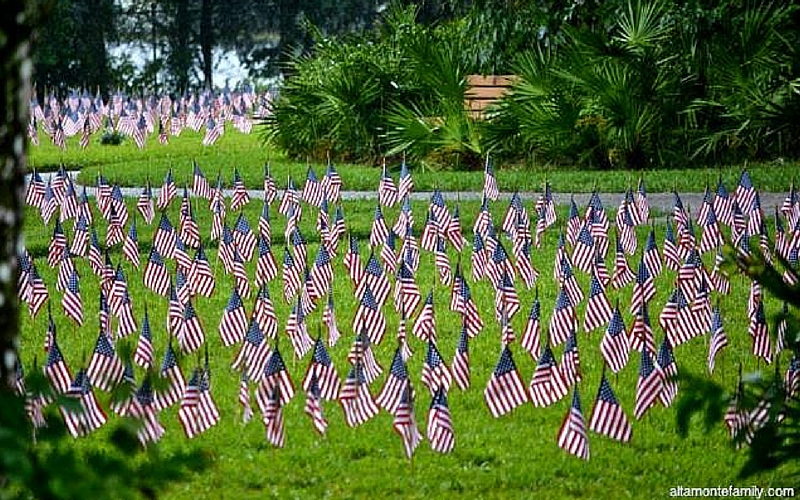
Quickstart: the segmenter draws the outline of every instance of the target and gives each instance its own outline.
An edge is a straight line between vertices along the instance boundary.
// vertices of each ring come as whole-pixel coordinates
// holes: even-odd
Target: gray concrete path
[[[674,193],[648,193],[647,197],[651,208],[664,212],[671,211],[674,203]],[[559,192],[553,192],[554,202],[558,205],[568,205],[572,195],[578,208],[582,210],[588,202],[592,193],[578,193],[574,194]],[[766,193],[760,192],[760,197],[763,209],[767,215],[771,214],[776,206],[780,207],[787,193]],[[442,191],[445,200],[451,203],[457,200],[481,200],[482,192],[467,191],[463,192],[447,191]],[[343,200],[377,200],[377,185],[375,191],[342,191],[341,196]],[[694,211],[702,204],[703,193],[679,193],[684,206]],[[623,193],[605,193],[598,193],[604,206],[608,210],[615,210],[619,204]],[[142,191],[142,187],[121,187],[123,197],[138,197]],[[420,191],[411,193],[411,200],[430,200],[432,192],[428,191]],[[540,196],[540,192],[520,192],[519,197],[526,202],[533,202]],[[251,199],[261,199],[263,195],[263,190],[247,190]],[[503,191],[500,195],[500,200],[507,201],[511,198],[512,193]],[[94,196],[94,186],[87,186],[87,192],[88,196]],[[229,188],[222,191],[225,197],[231,197],[233,191]],[[152,186],[153,196],[157,197],[160,191],[160,187]],[[70,171],[69,174],[74,180],[77,176],[77,171]],[[283,190],[278,190],[279,199],[283,194]],[[178,194],[182,194],[182,189],[178,189]],[[80,190],[81,186],[76,183],[76,187]],[[27,175],[26,182],[31,177]]]

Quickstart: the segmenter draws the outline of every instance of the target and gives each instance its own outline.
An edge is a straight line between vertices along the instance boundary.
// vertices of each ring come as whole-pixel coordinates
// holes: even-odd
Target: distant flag
[[[600,349],[605,362],[614,373],[619,373],[627,363],[629,355],[629,345],[622,316],[617,305],[614,310],[608,327],[600,345]]]
[[[212,189],[207,179],[204,175],[196,161],[193,161],[193,182],[192,189],[195,196],[206,200],[210,201],[212,197]]]
[[[55,325],[51,321],[52,330],[52,334],[49,334],[49,343],[46,362],[43,366],[43,372],[56,392],[60,394],[65,394],[70,388],[72,380],[72,376],[60,349],[55,334]]]
[[[375,401],[378,405],[389,413],[394,414],[401,403],[402,398],[410,384],[410,380],[407,368],[402,353],[402,348],[398,346],[394,354],[389,373],[380,392]]]
[[[670,269],[677,271],[681,265],[681,263],[677,248],[672,226],[668,221],[666,225],[665,239],[664,241],[663,250],[664,264]]]
[[[209,146],[214,144],[224,133],[224,122],[221,120],[215,120],[210,114],[206,120],[205,135],[202,141],[203,146]]]
[[[230,210],[233,212],[240,210],[251,201],[243,180],[240,175],[238,169],[234,167],[233,191],[231,199]]]
[[[363,368],[360,360],[357,358],[355,363],[351,368],[350,372],[342,386],[339,396],[339,400],[345,415],[345,421],[349,427],[355,427],[363,424],[378,414],[379,410],[369,391],[369,388],[364,377]]]
[[[534,406],[539,407],[546,407],[551,405],[561,399],[568,393],[569,387],[567,383],[563,378],[561,371],[558,366],[549,344],[546,342],[543,349],[529,387],[529,391],[530,399]]]
[[[261,380],[266,364],[271,353],[269,345],[257,321],[251,317],[247,334],[244,341],[231,366],[236,370],[241,370],[244,376],[257,383]]]
[[[422,369],[421,382],[434,394],[438,388],[442,387],[448,392],[452,382],[452,375],[433,340],[429,340],[426,354]]]
[[[415,322],[412,328],[412,333],[423,341],[436,340],[436,328],[434,307],[433,298],[433,291],[431,290],[428,294],[424,303],[422,309]]]
[[[486,160],[484,174],[484,188],[483,193],[489,200],[496,201],[499,196],[499,190],[493,167],[491,163],[488,154]]]
[[[633,282],[636,281],[637,275],[633,273],[628,264],[619,237],[616,241],[615,264],[615,268],[611,280],[611,285],[615,290],[620,289]]]
[[[656,361],[663,375],[663,384],[661,392],[659,394],[659,400],[663,406],[667,407],[671,406],[675,399],[678,389],[678,371],[672,348],[667,337],[664,337],[658,353]]]
[[[205,334],[201,324],[191,301],[188,301],[184,307],[183,319],[176,335],[178,340],[181,351],[185,353],[191,353],[196,351],[205,341]]]
[[[341,382],[331,359],[320,337],[318,337],[315,342],[311,361],[304,377],[302,384],[304,390],[308,392],[312,389],[312,384],[317,384],[317,396],[327,400],[337,400],[341,386]]]
[[[573,399],[568,414],[565,416],[558,434],[558,444],[563,450],[584,460],[589,460],[589,448],[585,423],[582,412],[577,387],[573,391]]]
[[[641,259],[639,266],[634,285],[631,300],[630,312],[633,313],[640,308],[647,304],[655,295],[655,287],[652,275],[650,273],[645,262]]]
[[[313,341],[308,333],[305,318],[305,313],[302,306],[300,296],[297,302],[291,309],[287,320],[286,329],[286,333],[291,342],[294,353],[297,359],[304,357],[313,347]]]
[[[394,291],[394,296],[395,310],[402,311],[403,317],[408,317],[412,316],[419,304],[421,299],[420,291],[415,281],[413,273],[406,263],[404,259],[400,259]]]
[[[284,422],[283,418],[280,388],[276,386],[269,391],[265,396],[264,403],[262,410],[262,419],[266,428],[266,438],[269,443],[278,448],[283,448],[285,443],[285,437]]]
[[[538,295],[538,288],[529,313],[521,342],[522,347],[529,353],[534,360],[539,360],[541,352],[541,340],[540,325],[541,307]]]
[[[772,361],[772,355],[770,341],[764,308],[763,299],[757,301],[755,313],[750,319],[749,329],[748,330],[752,340],[752,349],[753,355],[764,360],[768,364]]]
[[[106,423],[107,418],[95,396],[92,390],[89,379],[84,369],[79,370],[66,393],[67,396],[76,399],[78,403],[78,410],[72,409],[60,408],[68,430],[73,437],[77,437],[84,436],[96,430]]]
[[[636,399],[634,413],[635,419],[641,419],[650,407],[652,407],[658,400],[663,389],[663,374],[659,365],[654,363],[653,357],[649,349],[645,344],[641,351],[641,360],[636,391]]]
[[[326,327],[328,331],[328,343],[329,347],[333,347],[338,341],[340,334],[337,324],[335,314],[332,289],[331,288],[322,314],[322,322]]]
[[[585,311],[584,324],[584,331],[590,332],[606,324],[612,318],[613,312],[611,306],[604,289],[596,274],[592,273],[589,298]]]
[[[382,307],[385,303],[391,290],[391,286],[387,277],[378,259],[373,253],[369,258],[356,288],[355,295],[359,297],[364,295],[364,291],[367,285],[370,289],[379,308]]]
[[[328,424],[323,415],[320,397],[320,390],[317,381],[316,376],[312,376],[311,381],[310,381],[306,390],[306,401],[304,411],[312,420],[312,424],[317,432],[324,435]]]
[[[130,228],[126,237],[123,243],[122,252],[125,257],[138,269],[140,263],[138,243],[138,235],[136,227],[136,220],[134,216],[131,222]]]
[[[508,345],[504,345],[497,365],[491,376],[484,393],[484,398],[493,417],[497,418],[508,413],[528,401],[528,394],[517,369]]]
[[[340,199],[340,195],[342,184],[341,178],[332,162],[329,161],[327,166],[325,175],[321,181],[323,189],[331,203],[338,203]]]
[[[155,246],[153,246],[143,273],[143,279],[144,285],[158,295],[167,296],[169,292],[170,279],[169,274],[164,261]]]
[[[320,207],[325,193],[324,192],[322,184],[318,180],[314,171],[309,165],[307,172],[306,180],[302,190],[302,198],[309,204],[313,206]]]
[[[572,332],[566,343],[562,354],[561,363],[559,367],[563,381],[570,386],[574,385],[582,379],[582,375],[580,367],[580,360],[576,333]]]
[[[381,178],[379,182],[378,195],[380,205],[387,207],[391,207],[398,203],[398,189],[393,180],[389,175],[387,171],[386,161],[384,157],[382,168]]]
[[[145,305],[145,311],[142,323],[139,337],[133,359],[136,364],[148,370],[152,366],[153,360],[153,351],[151,327],[150,326],[147,308]]]
[[[66,289],[62,298],[62,303],[65,314],[76,322],[78,326],[81,326],[83,322],[83,304],[78,285],[79,279],[75,270],[73,269],[69,277]]]
[[[98,336],[93,353],[86,372],[93,386],[105,391],[111,391],[115,386],[121,382],[124,372],[124,366],[117,354],[106,333],[101,331]]]
[[[240,212],[231,232],[237,248],[241,254],[243,260],[248,261],[252,258],[253,252],[257,244],[256,234],[252,230],[250,225],[243,212]]]
[[[201,244],[198,248],[188,274],[188,279],[195,294],[201,295],[207,297],[212,295],[215,288],[215,279],[204,251]]]
[[[153,246],[164,259],[173,258],[176,244],[176,231],[167,217],[166,212],[162,212],[159,224],[154,234],[153,241]]]
[[[450,410],[448,405],[446,388],[439,387],[433,396],[427,419],[427,437],[431,445],[432,450],[441,453],[449,453],[453,450],[455,443],[455,435]]]
[[[270,396],[277,388],[281,406],[285,406],[293,397],[295,393],[294,386],[279,350],[277,346],[272,351],[269,357],[261,379],[261,383],[256,394],[257,401],[263,414],[267,408]]]
[[[572,256],[572,260],[576,267],[584,272],[589,273],[594,262],[594,256],[596,252],[593,238],[589,229],[589,224],[583,224],[576,239]]]
[[[244,305],[237,289],[237,287],[233,287],[228,303],[223,312],[219,325],[219,332],[224,346],[231,346],[243,340],[246,334],[248,327],[247,317]]]
[[[644,304],[636,313],[629,334],[629,345],[631,350],[640,350],[644,344],[651,352],[654,353],[656,348],[655,343],[654,336],[649,317],[648,307]]]
[[[461,331],[451,367],[453,378],[457,386],[463,391],[467,390],[470,386],[469,346],[469,336],[465,325]]]
[[[375,344],[380,344],[385,334],[386,328],[386,319],[370,288],[367,284],[360,299],[353,321],[353,331],[358,332],[365,331],[369,337],[370,341]]]
[[[368,385],[374,382],[382,373],[383,369],[378,362],[372,349],[372,345],[367,334],[363,331],[355,335],[355,339],[347,355],[348,362],[352,364],[359,362],[363,369],[363,375]]]
[[[597,433],[621,442],[626,442],[630,441],[632,434],[632,428],[629,420],[614,393],[604,373],[602,377],[596,400],[593,407],[589,423],[589,429]]]
[[[158,204],[157,205],[159,210],[165,210],[177,194],[177,187],[174,180],[171,168],[166,175],[159,194]]]
[[[576,330],[577,326],[575,308],[563,287],[562,287],[557,298],[555,309],[550,321],[549,328],[550,342],[557,346],[565,342],[572,331]]]

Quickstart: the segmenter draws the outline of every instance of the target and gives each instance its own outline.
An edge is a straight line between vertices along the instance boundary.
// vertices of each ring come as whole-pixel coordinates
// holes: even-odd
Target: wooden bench
[[[512,86],[517,80],[519,76],[513,75],[469,75],[467,78],[468,88],[465,97],[465,106],[470,112],[471,116],[477,119],[483,118],[486,108],[490,105],[495,102],[510,91]]]

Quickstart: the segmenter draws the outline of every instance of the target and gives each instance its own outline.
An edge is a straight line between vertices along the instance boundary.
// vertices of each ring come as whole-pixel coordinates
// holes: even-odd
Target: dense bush
[[[800,59],[796,48],[800,42],[800,17],[797,7],[782,3],[745,3],[732,0],[692,0],[685,2],[625,0],[575,3],[548,10],[535,2],[497,2],[482,0],[447,22],[429,27],[416,22],[414,9],[391,9],[375,31],[342,39],[331,39],[314,30],[315,54],[295,59],[268,125],[269,135],[292,155],[322,157],[330,150],[336,157],[351,160],[372,160],[382,155],[406,152],[420,162],[461,168],[479,165],[479,159],[488,152],[516,161],[536,160],[598,168],[645,168],[800,156]],[[510,69],[521,77],[511,93],[497,103],[484,120],[475,120],[464,109],[467,76],[472,73],[506,72]],[[491,4],[498,9],[490,12],[478,7]]]

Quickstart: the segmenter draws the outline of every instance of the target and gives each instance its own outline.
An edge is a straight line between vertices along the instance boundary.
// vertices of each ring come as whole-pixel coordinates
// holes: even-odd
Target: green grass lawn
[[[295,360],[282,328],[282,351],[298,393],[285,410],[286,448],[274,450],[265,440],[263,427],[258,418],[243,426],[237,399],[239,376],[229,366],[238,349],[223,347],[216,330],[234,279],[217,271],[217,291],[211,299],[197,298],[194,303],[206,332],[210,355],[212,392],[221,413],[221,423],[192,441],[185,439],[174,407],[159,415],[168,432],[159,445],[162,456],[200,449],[210,460],[210,467],[190,474],[164,491],[164,498],[184,499],[251,498],[432,498],[662,498],[675,486],[785,485],[784,470],[738,481],[735,476],[745,457],[743,452],[733,450],[721,423],[706,435],[695,425],[685,440],[677,437],[674,410],[655,407],[640,421],[633,422],[633,440],[626,445],[589,433],[591,459],[586,463],[563,452],[556,444],[557,431],[569,406],[569,397],[544,410],[528,404],[499,419],[492,419],[483,400],[483,390],[500,353],[500,330],[493,318],[493,292],[488,282],[469,283],[487,327],[471,344],[472,387],[463,393],[454,387],[448,395],[456,433],[456,446],[452,455],[436,455],[424,441],[411,462],[405,460],[400,439],[392,429],[390,416],[384,412],[360,428],[348,429],[338,403],[323,404],[330,425],[326,437],[318,437],[303,411],[304,397],[299,386],[310,358]],[[57,270],[48,268],[45,257],[52,226],[45,228],[37,214],[27,211],[25,240],[50,291],[61,347],[73,373],[87,361],[97,335],[97,281],[86,262],[78,261],[86,323],[78,329],[63,313],[54,285]],[[721,353],[713,379],[732,389],[740,361],[747,372],[759,368],[751,353],[746,316],[747,284],[741,277],[733,277],[733,294],[720,299],[730,345]],[[449,310],[449,289],[438,283],[430,254],[424,253],[417,280],[423,295],[434,286],[439,347],[449,365],[455,349],[460,323],[457,315]],[[329,351],[341,377],[350,369],[345,357],[354,337],[351,328],[355,305],[351,285],[342,266],[343,244],[335,261],[334,298],[342,340]],[[158,364],[166,346],[166,301],[143,287],[140,272],[124,262],[138,322],[148,304]],[[584,416],[588,420],[600,380],[602,360],[598,347],[603,330],[578,333],[583,379],[579,386]],[[545,326],[552,312],[557,292],[552,271],[557,233],[550,229],[540,250],[534,250],[533,261],[541,273],[538,287]],[[348,229],[362,240],[362,261],[368,256],[366,240],[374,212],[374,202],[356,201],[344,203]],[[423,434],[430,396],[418,380],[426,347],[413,336],[409,338],[414,354],[408,365],[416,391],[416,417]],[[41,349],[46,327],[46,312],[34,319],[23,313],[22,357],[27,369]],[[626,369],[609,379],[630,419],[632,420],[639,356],[633,353]],[[697,338],[675,350],[680,370],[706,374],[707,338]],[[374,397],[379,393],[391,362],[398,317],[387,304],[387,338],[374,350],[385,372],[370,388]],[[657,317],[669,293],[676,274],[667,270],[657,280],[657,295],[649,307],[658,342],[663,334],[657,326]],[[517,285],[523,307],[511,324],[520,339],[534,292]],[[529,383],[536,364],[516,342],[512,349],[524,382]],[[250,143],[251,175],[255,175],[263,156],[254,137],[238,137],[240,147]],[[273,250],[278,259],[283,250],[283,218],[273,211]],[[283,327],[288,313],[278,278],[269,285]],[[309,260],[317,253],[311,210],[305,209],[301,227],[310,242]],[[474,202],[461,204],[462,224],[469,235],[480,205]],[[236,153],[230,133],[206,159],[208,171],[214,158]],[[626,327],[633,321],[627,309],[631,293],[630,286],[619,293],[609,290],[610,300],[623,304]],[[154,227],[138,225],[143,262],[147,257]],[[101,447],[108,427],[75,443],[81,447]],[[212,217],[203,205],[196,211],[202,234],[207,237]],[[254,227],[262,204],[257,200],[243,210]],[[413,203],[417,230],[422,227],[426,203]],[[309,333],[315,334],[322,319],[319,307],[309,318]],[[191,355],[180,360],[186,377],[195,365],[197,356]],[[505,202],[491,207],[497,224],[502,220]],[[119,179],[134,169],[107,170],[106,174]],[[778,302],[768,297],[766,304],[768,314],[777,312]],[[179,202],[169,208],[170,219],[177,225]],[[216,266],[216,247],[207,251],[212,267]],[[396,208],[385,212],[390,224],[398,216]],[[189,162],[192,148],[188,144],[180,163]],[[140,166],[148,162],[145,153],[130,163]],[[663,224],[656,227],[659,246],[663,240]],[[587,290],[588,278],[578,271],[582,287]],[[111,254],[115,264],[122,257],[118,248]],[[97,392],[102,403],[106,406],[109,394]],[[135,346],[136,334],[121,342]],[[582,324],[585,302],[577,310]],[[469,263],[469,250],[463,251],[462,260]],[[613,270],[613,252],[606,263]],[[562,345],[554,351],[560,359]],[[156,161],[164,168],[164,157]]]
[[[71,168],[81,168],[80,182],[92,184],[100,172],[123,186],[142,186],[149,178],[154,185],[159,185],[169,169],[173,168],[178,184],[191,183],[192,161],[196,160],[212,182],[221,171],[225,185],[231,185],[233,168],[237,166],[249,188],[261,188],[264,163],[270,161],[273,175],[281,188],[285,187],[287,175],[292,175],[298,183],[305,179],[307,167],[306,162],[293,160],[264,144],[257,132],[247,136],[231,129],[211,147],[201,146],[202,135],[186,129],[179,138],[171,138],[169,146],[158,144],[153,135],[145,149],[139,150],[130,139],[119,146],[101,145],[96,137],[88,149],[80,150],[77,136],[68,141],[68,148],[64,153],[52,145],[44,134],[40,139],[40,147],[31,147],[30,165],[40,170],[55,170],[62,162]],[[703,169],[664,169],[638,172],[624,171],[588,171],[572,168],[556,168],[542,165],[524,169],[498,165],[497,172],[499,188],[504,191],[539,191],[546,179],[556,192],[591,192],[594,188],[606,192],[621,192],[631,185],[635,187],[641,174],[650,192],[666,192],[676,189],[681,192],[701,192],[708,182],[714,187],[719,175],[730,189],[738,182],[743,165]],[[417,191],[431,190],[438,186],[441,190],[480,191],[483,186],[483,173],[479,171],[464,172],[423,170],[410,163]],[[798,164],[794,162],[748,164],[748,170],[755,185],[764,192],[785,191],[798,172]],[[379,172],[378,165],[336,165],[347,190],[372,191],[376,189]],[[311,163],[319,176],[324,172],[324,164]],[[400,165],[390,165],[396,178]]]

